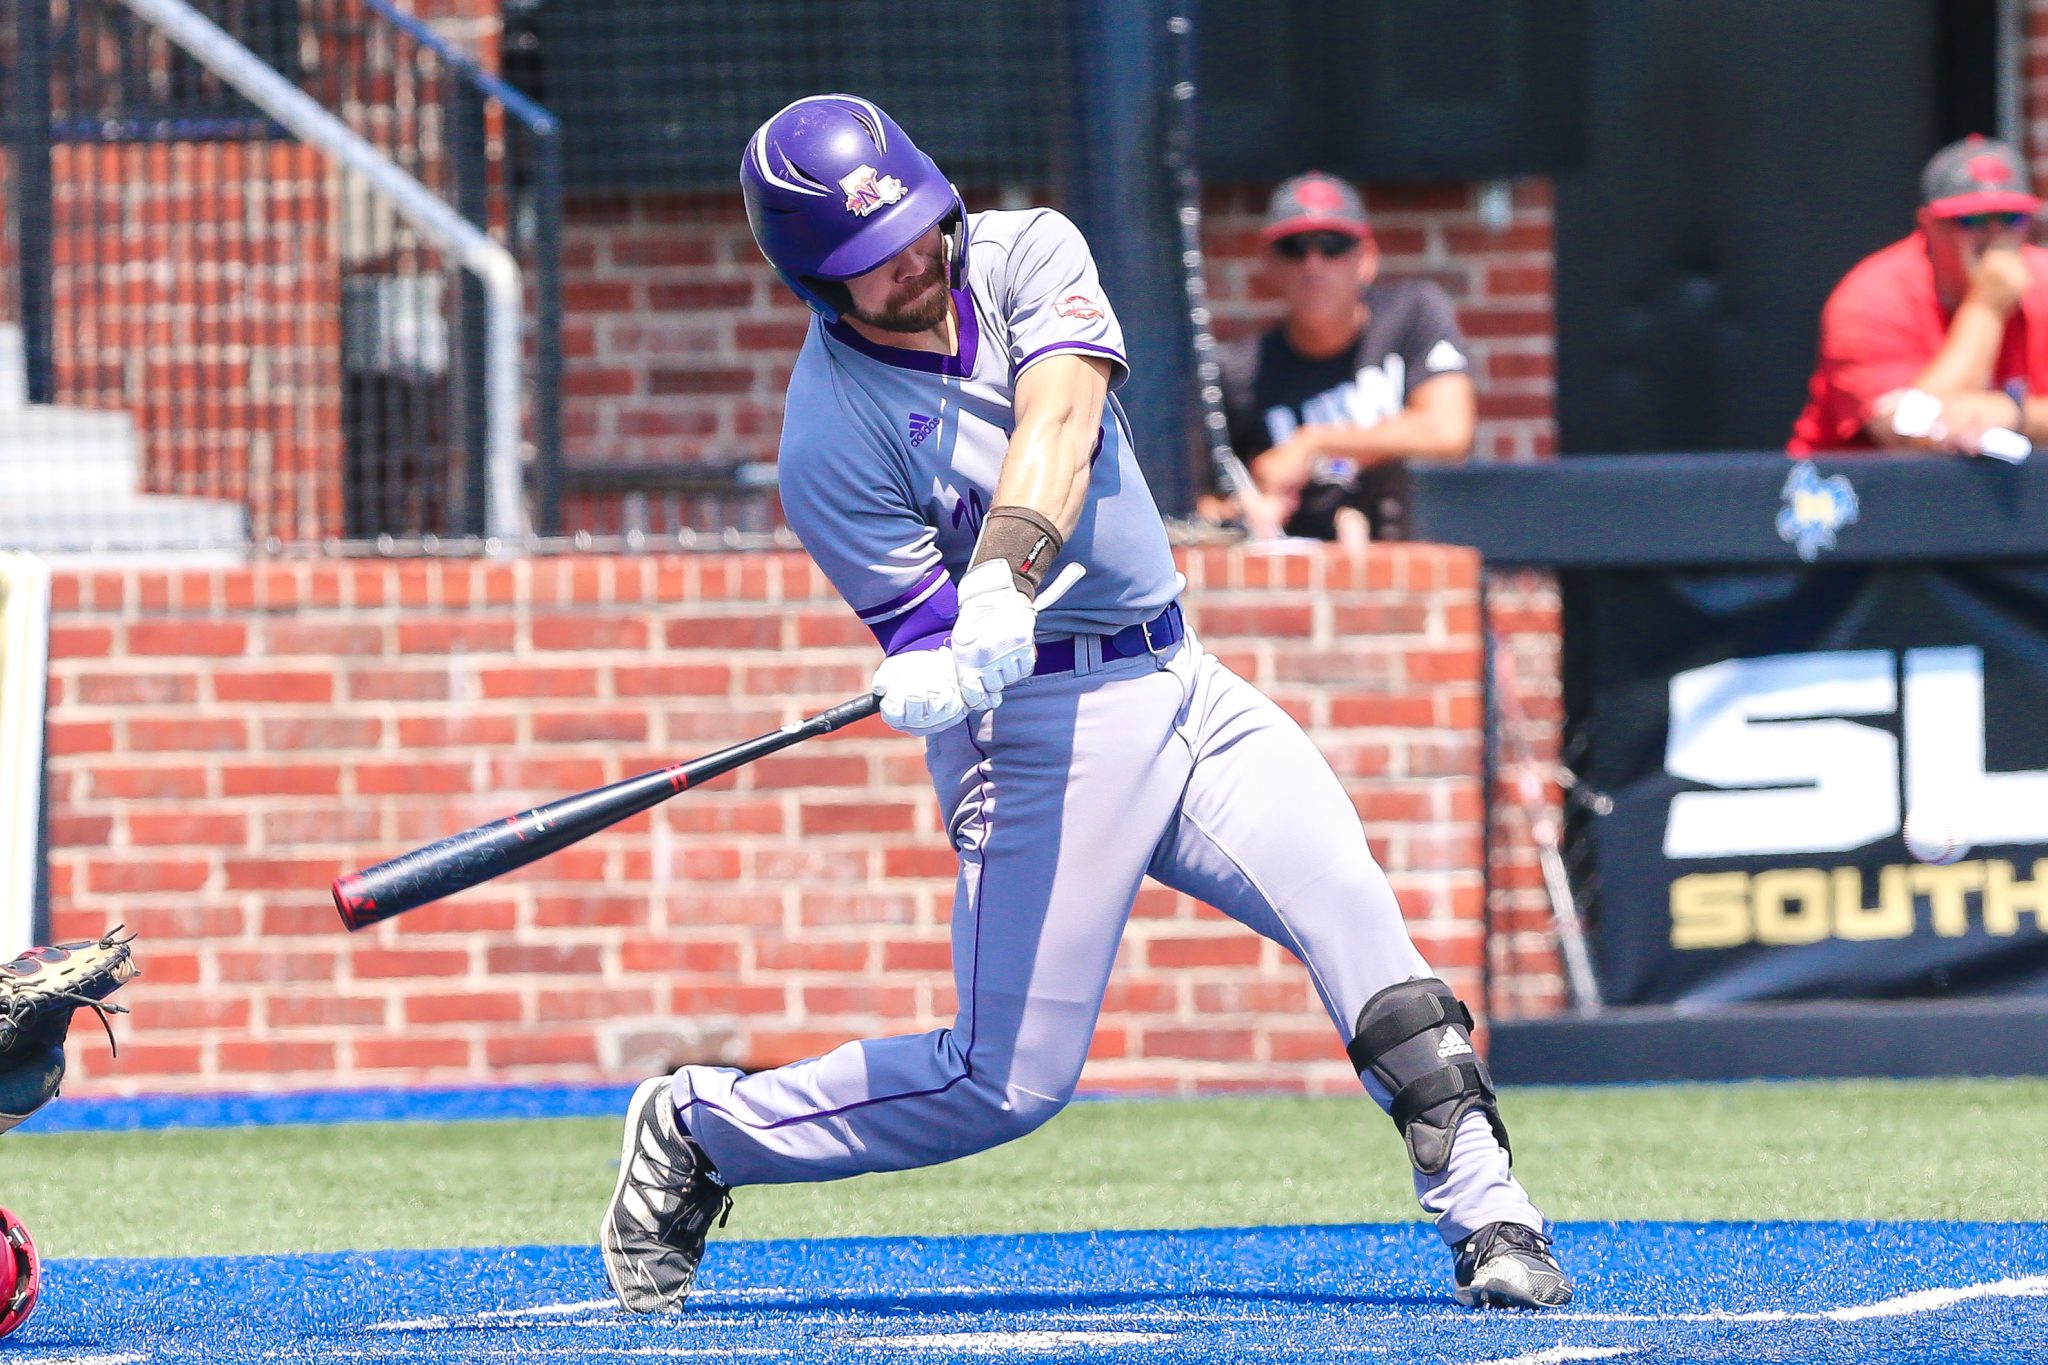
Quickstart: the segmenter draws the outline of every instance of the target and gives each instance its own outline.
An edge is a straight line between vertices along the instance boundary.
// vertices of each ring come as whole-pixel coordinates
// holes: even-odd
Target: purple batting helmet
[[[963,285],[967,245],[966,214],[960,196],[929,156],[919,150],[888,115],[867,99],[845,94],[807,96],[788,105],[760,127],[746,147],[740,175],[750,228],[764,256],[794,293],[828,321],[835,321],[851,300],[841,282],[880,266],[938,224],[946,233],[952,288]]]

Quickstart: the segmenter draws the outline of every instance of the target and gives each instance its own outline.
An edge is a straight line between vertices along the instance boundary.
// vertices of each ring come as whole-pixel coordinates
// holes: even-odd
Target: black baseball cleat
[[[634,1093],[627,1113],[618,1181],[600,1227],[600,1247],[608,1280],[625,1311],[644,1313],[679,1311],[690,1292],[713,1220],[723,1225],[732,1203],[729,1187],[718,1178],[707,1154],[680,1124],[672,1097],[672,1079],[664,1075],[642,1083]]]
[[[1548,1235],[1508,1221],[1489,1224],[1457,1244],[1454,1265],[1455,1294],[1459,1303],[1468,1307],[1555,1308],[1571,1303],[1573,1287],[1551,1250]]]

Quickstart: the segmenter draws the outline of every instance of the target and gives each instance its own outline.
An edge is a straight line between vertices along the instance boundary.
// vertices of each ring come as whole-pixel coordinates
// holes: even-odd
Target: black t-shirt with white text
[[[1291,435],[1300,425],[1332,423],[1371,427],[1402,411],[1415,387],[1441,374],[1468,371],[1466,344],[1448,297],[1433,281],[1376,281],[1361,293],[1370,316],[1351,348],[1324,359],[1305,358],[1288,343],[1283,325],[1223,349],[1220,359],[1225,407],[1232,446],[1246,462]],[[1320,457],[1287,531],[1299,535],[1332,536],[1336,509],[1353,503],[1360,471],[1352,461]]]

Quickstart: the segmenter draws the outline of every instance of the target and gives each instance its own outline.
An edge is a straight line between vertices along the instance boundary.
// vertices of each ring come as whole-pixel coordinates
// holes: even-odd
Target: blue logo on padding
[[[1776,527],[1781,539],[1793,545],[1802,561],[1813,562],[1822,550],[1835,548],[1838,530],[1859,519],[1859,500],[1846,475],[1820,476],[1809,461],[1797,460],[1781,491],[1785,506],[1777,515]]]

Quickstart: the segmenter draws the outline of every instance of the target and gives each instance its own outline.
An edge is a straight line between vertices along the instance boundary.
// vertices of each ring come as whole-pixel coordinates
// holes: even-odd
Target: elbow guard
[[[1370,1072],[1391,1097],[1390,1113],[1406,1144],[1413,1166],[1424,1175],[1437,1175],[1447,1167],[1457,1129],[1465,1114],[1475,1108],[1484,1112],[1503,1150],[1508,1150],[1508,1136],[1498,1110],[1489,1071],[1471,1043],[1472,1016],[1444,982],[1433,977],[1400,982],[1377,993],[1362,1009],[1348,1055],[1362,1078]]]

